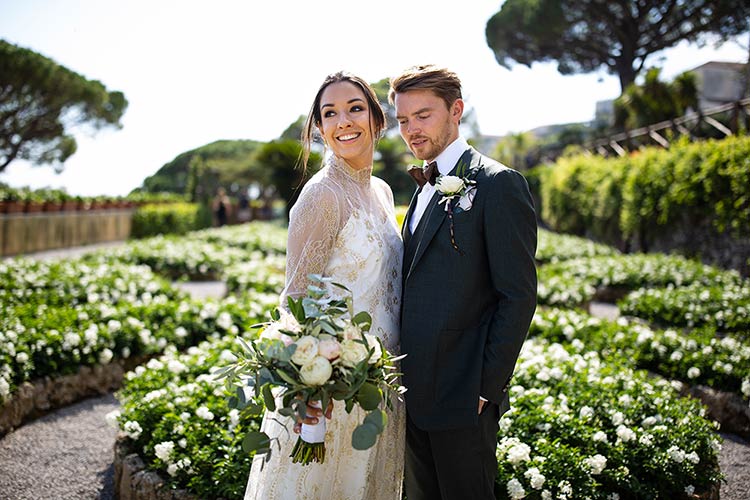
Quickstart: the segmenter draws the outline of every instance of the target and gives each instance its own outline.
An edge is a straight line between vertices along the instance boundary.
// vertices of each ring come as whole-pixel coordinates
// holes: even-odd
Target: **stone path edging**
[[[145,463],[137,453],[130,453],[127,446],[125,435],[119,434],[114,445],[114,490],[116,498],[120,500],[200,500],[186,490],[165,488],[165,482],[158,472],[146,469]]]
[[[0,408],[0,438],[24,423],[37,418],[53,410],[65,407],[92,396],[101,396],[121,387],[124,374],[145,361],[148,357],[138,357],[125,360],[119,359],[105,365],[81,366],[75,374],[52,377],[49,376],[29,382],[24,382]]]

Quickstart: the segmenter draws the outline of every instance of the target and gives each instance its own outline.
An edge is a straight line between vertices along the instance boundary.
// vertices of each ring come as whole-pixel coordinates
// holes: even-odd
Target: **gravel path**
[[[85,400],[40,418],[19,428],[0,439],[0,499],[5,500],[89,500],[93,499],[114,500],[114,489],[113,448],[117,431],[106,424],[104,417],[108,412],[118,408],[119,404],[112,394]]]

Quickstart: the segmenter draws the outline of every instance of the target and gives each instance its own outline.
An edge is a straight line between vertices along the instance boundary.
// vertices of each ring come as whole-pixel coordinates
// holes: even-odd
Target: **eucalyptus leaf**
[[[276,369],[276,374],[284,381],[293,386],[299,385],[298,384],[298,383],[294,378],[287,374],[284,370],[280,369]]]
[[[335,336],[337,334],[337,330],[336,329],[333,325],[326,321],[321,321],[319,324],[322,329],[323,330],[328,333]]]
[[[370,314],[365,311],[361,311],[352,318],[352,322],[356,324],[361,326],[364,330],[369,330],[372,323],[372,318]],[[367,325],[365,326],[362,325]]]
[[[378,387],[370,383],[363,383],[357,394],[357,399],[361,407],[365,410],[370,411],[376,409],[382,400],[382,392]]]
[[[257,381],[256,379],[256,384],[262,386],[266,385],[270,382],[274,381],[273,375],[269,369],[264,367],[259,370],[259,376]]]
[[[356,427],[352,435],[352,447],[357,450],[366,450],[372,447],[376,442],[378,434],[380,433],[377,427],[371,423],[366,422]]]
[[[253,403],[251,403],[246,406],[243,411],[248,415],[257,416],[261,415],[265,408],[265,406],[261,404]]]
[[[237,398],[240,403],[245,404],[247,401],[244,389],[243,387],[236,387],[235,393]]]
[[[376,409],[371,412],[365,417],[364,422],[372,424],[377,427],[379,432],[383,432],[384,429],[387,424],[387,415],[384,410]]]
[[[271,384],[265,384],[262,389],[262,393],[265,406],[267,407],[269,411],[274,411],[276,408],[275,400],[271,390]]]
[[[312,292],[311,293],[316,295],[321,296],[325,295],[327,291],[323,288],[313,285],[309,285],[307,288],[308,292]]]
[[[268,448],[270,443],[270,439],[268,435],[263,432],[258,432],[252,431],[247,433],[243,439],[242,444],[242,449],[246,452],[250,453],[251,452],[258,451],[263,448]]]

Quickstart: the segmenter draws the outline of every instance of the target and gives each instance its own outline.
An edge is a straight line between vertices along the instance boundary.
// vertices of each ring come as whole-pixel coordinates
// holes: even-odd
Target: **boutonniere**
[[[468,166],[462,161],[456,169],[456,175],[440,175],[436,181],[435,187],[441,198],[438,203],[443,204],[449,218],[451,243],[454,249],[462,255],[465,253],[458,247],[455,239],[453,214],[462,211],[467,211],[471,209],[476,192],[476,182],[472,177],[473,172],[466,172]],[[458,202],[454,203],[455,198],[458,198]]]

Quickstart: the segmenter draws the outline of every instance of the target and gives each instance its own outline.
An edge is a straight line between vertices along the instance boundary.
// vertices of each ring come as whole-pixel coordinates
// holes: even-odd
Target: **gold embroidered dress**
[[[352,290],[355,311],[365,310],[371,314],[373,321],[370,333],[378,336],[390,352],[398,354],[402,253],[403,248],[395,218],[392,192],[385,182],[371,175],[371,168],[354,170],[340,158],[331,155],[324,167],[307,182],[290,214],[287,255],[286,286],[281,296],[284,304],[287,296],[298,297],[306,293],[309,274],[322,274]],[[292,463],[289,456],[298,436],[292,432],[293,420],[268,412],[264,417],[261,430],[280,441],[281,451],[273,442],[270,462],[264,463],[264,455],[256,456],[252,463],[245,500],[293,500],[306,499],[357,500],[370,499],[397,500],[401,499],[404,453],[405,411],[402,403],[398,402],[375,446],[367,450],[354,450],[351,445],[352,432],[363,420],[364,412],[357,407],[347,415],[343,403],[336,401],[331,419],[326,421],[326,458],[323,464],[314,463],[306,466]],[[275,420],[287,424],[285,428]]]

